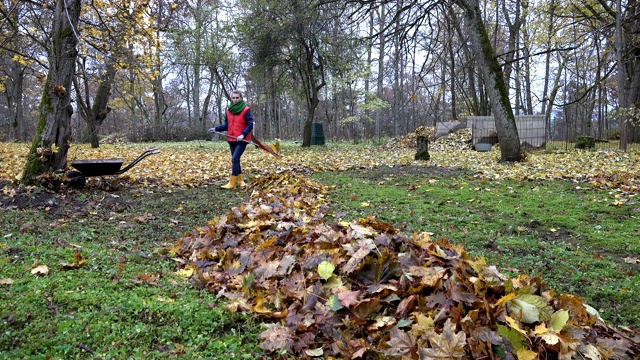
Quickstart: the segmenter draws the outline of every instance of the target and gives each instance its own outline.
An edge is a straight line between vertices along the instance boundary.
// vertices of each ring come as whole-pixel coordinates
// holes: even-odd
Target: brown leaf
[[[260,347],[267,352],[275,352],[280,350],[287,351],[291,350],[295,343],[294,332],[289,328],[285,326],[279,325],[273,325],[268,329],[264,331],[260,334],[260,338],[261,342]]]
[[[447,319],[441,335],[434,332],[428,338],[431,347],[426,349],[420,349],[421,358],[426,359],[453,359],[465,357],[466,333],[461,331],[456,334],[455,331],[455,326],[450,319]]]
[[[416,298],[413,294],[408,297],[403,299],[398,306],[395,313],[396,317],[400,318],[404,318],[405,317],[412,311],[415,304]]]
[[[281,173],[251,179],[252,195],[245,205],[235,208],[225,217],[215,219],[177,241],[169,254],[181,259],[179,266],[199,269],[202,286],[229,299],[227,307],[230,311],[252,312],[264,320],[277,320],[277,324],[260,336],[266,353],[282,350],[293,358],[315,357],[352,359],[384,357],[405,358],[495,358],[491,345],[504,346],[508,356],[515,356],[509,345],[514,343],[500,335],[500,329],[513,330],[505,321],[505,304],[510,293],[542,296],[558,310],[567,310],[570,316],[557,344],[550,345],[539,336],[532,345],[554,357],[567,357],[578,351],[562,341],[584,341],[587,334],[599,339],[598,349],[616,347],[616,355],[631,348],[628,341],[605,328],[578,297],[541,291],[544,287],[541,279],[522,275],[509,280],[482,258],[473,260],[465,253],[463,245],[451,245],[445,240],[433,240],[426,234],[407,237],[389,225],[370,218],[351,223],[341,222],[329,225],[324,222],[322,205],[325,195],[322,188],[303,176]],[[318,278],[318,265],[325,261],[335,264],[336,287],[327,287]],[[527,334],[533,333],[533,325],[522,324],[520,330]],[[399,331],[410,327],[410,334]]]
[[[355,247],[348,243],[342,246],[347,252],[347,254],[351,256],[346,264],[341,269],[343,274],[349,274],[353,272],[360,264],[365,257],[372,251],[376,249],[376,247],[372,239],[366,239],[358,240]]]
[[[338,298],[343,306],[348,308],[349,307],[359,304],[360,301],[357,298],[360,293],[360,291],[352,291],[347,290],[337,293]]]
[[[49,271],[49,267],[46,265],[39,265],[31,270],[31,273],[35,275],[47,275]]]
[[[367,299],[359,302],[352,310],[353,314],[359,318],[365,320],[369,318],[373,314],[377,313],[382,307],[379,298],[370,298],[372,299]]]
[[[411,333],[405,332],[397,328],[393,328],[391,332],[391,337],[386,343],[389,348],[383,350],[384,354],[390,357],[398,357],[417,358],[418,348],[417,342],[417,338],[413,335]]]
[[[272,261],[266,264],[264,264],[255,270],[254,271],[255,276],[260,282],[264,282],[269,279],[276,274],[277,271],[281,264],[280,261]]]
[[[132,281],[137,284],[141,284],[158,285],[158,281],[159,277],[158,275],[153,275],[145,273],[141,274],[136,275],[136,278]]]
[[[68,270],[77,269],[81,267],[86,263],[86,259],[82,257],[82,256],[77,248],[74,252],[74,262],[70,263],[60,263],[59,267],[64,270]]]
[[[412,266],[408,268],[408,273],[413,277],[415,277],[419,280],[420,284],[429,287],[435,287],[442,278],[446,274],[446,270],[444,268],[433,266],[429,267],[421,266]]]

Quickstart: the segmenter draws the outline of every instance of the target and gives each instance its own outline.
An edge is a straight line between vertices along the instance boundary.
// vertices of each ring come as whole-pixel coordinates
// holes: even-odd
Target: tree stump
[[[430,155],[428,152],[428,136],[424,135],[418,135],[417,138],[417,151],[415,155],[415,160],[426,160],[426,161],[430,160]]]

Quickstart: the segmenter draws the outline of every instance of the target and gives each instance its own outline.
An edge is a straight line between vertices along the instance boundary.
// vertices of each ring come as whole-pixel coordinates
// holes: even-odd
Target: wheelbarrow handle
[[[160,153],[160,150],[157,148],[153,148],[145,151],[125,167],[116,172],[117,175],[121,174],[129,170],[130,169],[146,157],[151,155]]]

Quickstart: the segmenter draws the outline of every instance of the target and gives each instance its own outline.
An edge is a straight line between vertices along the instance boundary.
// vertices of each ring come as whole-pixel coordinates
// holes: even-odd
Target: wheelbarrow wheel
[[[85,186],[86,182],[86,178],[83,173],[82,173],[78,171],[70,171],[65,174],[66,178],[67,179],[63,182],[68,188],[73,189],[81,189]]]

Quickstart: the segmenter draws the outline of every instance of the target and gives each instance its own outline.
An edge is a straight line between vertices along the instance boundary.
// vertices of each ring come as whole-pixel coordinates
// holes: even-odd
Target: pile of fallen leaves
[[[448,153],[452,151],[461,150],[471,150],[472,132],[470,128],[464,128],[448,134],[448,135],[439,138],[429,144],[429,151]]]
[[[119,133],[114,133],[109,135],[108,135],[101,139],[100,142],[102,144],[125,144],[129,143],[129,141],[126,135],[127,134]]]
[[[404,236],[392,225],[369,218],[355,222],[326,224],[324,219],[326,188],[301,177],[282,174],[262,177],[253,182],[251,201],[179,239],[170,251],[183,266],[183,272],[191,273],[194,284],[227,299],[229,311],[251,312],[261,317],[267,325],[260,335],[261,345],[267,354],[287,354],[290,358],[407,359],[476,359],[480,358],[527,359],[545,358],[556,359],[637,359],[640,355],[637,334],[630,335],[605,324],[594,310],[573,294],[558,294],[546,288],[540,279],[524,276],[508,279],[482,259],[471,259],[461,246],[431,240],[427,234]]]
[[[412,149],[417,147],[417,137],[422,135],[428,137],[429,141],[433,141],[435,138],[436,131],[435,127],[421,126],[417,128],[416,127],[415,131],[403,136],[397,137],[388,141],[381,148],[388,149],[401,149],[408,148]]]
[[[461,129],[435,139],[435,127],[420,126],[413,132],[403,136],[392,139],[382,146],[384,150],[416,149],[417,144],[417,137],[421,135],[428,136],[429,142],[429,152],[451,153],[453,151],[462,151],[471,150],[471,144],[472,134],[470,128]]]

